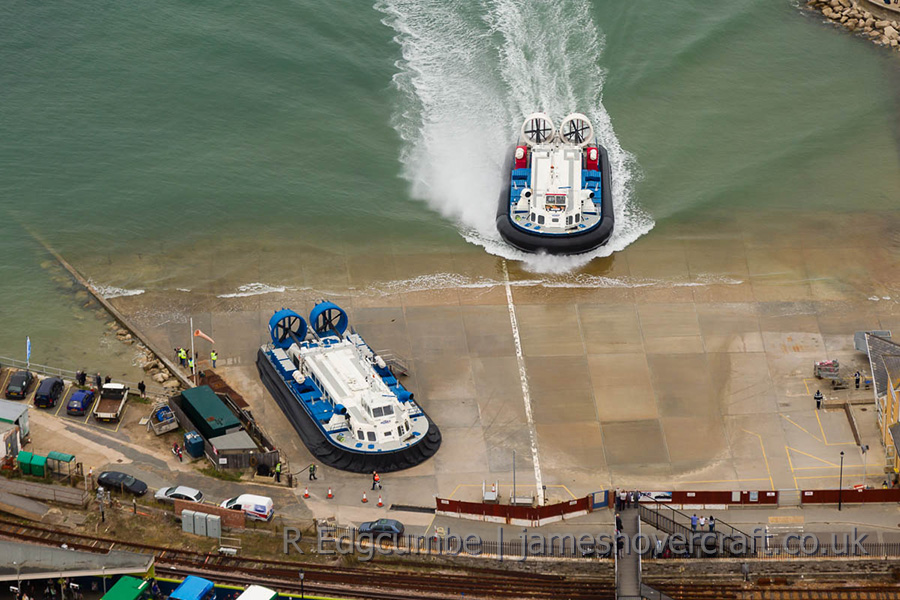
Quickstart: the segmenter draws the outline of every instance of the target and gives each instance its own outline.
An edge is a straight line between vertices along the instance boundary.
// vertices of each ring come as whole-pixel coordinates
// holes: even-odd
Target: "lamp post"
[[[838,507],[839,512],[841,511],[842,505],[842,475],[844,455],[844,451],[841,451],[840,456],[839,486]]]
[[[304,589],[304,585],[305,573],[302,569],[299,572],[300,585],[301,589],[301,600],[305,598]]]

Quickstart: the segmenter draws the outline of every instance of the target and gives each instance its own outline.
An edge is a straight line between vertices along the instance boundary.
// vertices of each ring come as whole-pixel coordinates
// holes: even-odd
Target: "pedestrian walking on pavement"
[[[706,518],[701,516],[699,518],[699,529],[702,531],[706,526]]]
[[[218,356],[216,351],[211,349],[210,356],[212,364],[212,367],[215,369]]]
[[[99,391],[102,387],[102,381],[103,381],[100,373],[98,371],[94,377],[94,384],[97,390]]]
[[[814,394],[814,398],[816,402],[816,406],[817,410],[822,408],[823,396],[820,390],[817,389],[816,393]]]
[[[138,389],[142,398],[146,398],[146,386],[143,380],[141,380],[138,385]]]
[[[861,375],[860,371],[856,371],[854,375],[855,381],[855,388],[858,390],[860,386]]]
[[[715,520],[714,516],[710,515],[708,522],[709,531],[714,533],[715,531]]]
[[[625,490],[621,490],[619,493],[620,510],[626,508],[626,503],[627,493]]]
[[[617,532],[621,532],[623,529],[623,523],[621,518],[618,512],[615,516],[616,528]]]
[[[615,488],[614,493],[614,507],[616,512],[619,512],[621,509],[621,504],[619,496],[620,492],[619,488]]]
[[[280,461],[276,464],[275,469],[275,479],[277,483],[281,483],[281,479],[282,465]]]
[[[698,518],[696,514],[693,514],[691,518],[691,530],[696,532],[698,523]]]
[[[317,468],[315,464],[314,463],[309,465],[309,479],[310,481],[314,480],[318,480],[316,474]]]
[[[376,488],[380,490],[382,489],[382,485],[380,482],[380,477],[377,471],[373,471],[373,479],[372,486],[371,490],[375,490]]]

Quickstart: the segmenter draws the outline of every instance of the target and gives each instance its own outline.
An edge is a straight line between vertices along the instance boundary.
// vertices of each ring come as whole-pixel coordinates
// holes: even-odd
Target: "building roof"
[[[152,567],[154,560],[152,555],[118,551],[110,551],[106,553],[96,553],[44,546],[14,541],[0,540],[0,555],[3,559],[0,563],[0,581],[12,581],[21,580],[87,576],[93,575],[144,574]]]
[[[149,582],[141,579],[129,576],[122,576],[102,598],[102,600],[138,600],[149,585]]]
[[[871,333],[866,333],[866,341],[876,397],[884,396],[888,392],[889,378],[889,370],[895,377],[900,375],[900,344],[896,343],[889,339],[878,336]]]
[[[241,424],[239,420],[209,386],[199,386],[182,392],[182,409],[202,435],[207,439],[225,434],[229,429],[238,428]]]
[[[182,583],[170,594],[169,598],[173,600],[200,600],[204,598],[214,586],[213,582],[197,576],[188,575]]]
[[[17,402],[2,400],[0,400],[0,420],[8,422],[14,422],[20,418],[22,414],[27,413],[28,409],[27,403],[23,402]]]
[[[257,445],[246,431],[238,431],[209,439],[209,441],[218,451],[233,450],[257,450]]]

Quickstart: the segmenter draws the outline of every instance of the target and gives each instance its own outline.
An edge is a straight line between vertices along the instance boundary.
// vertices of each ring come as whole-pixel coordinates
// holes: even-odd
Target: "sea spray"
[[[614,132],[610,118],[601,101],[604,73],[599,64],[603,43],[585,0],[548,0],[544,2],[519,2],[515,0],[491,0],[478,4],[448,0],[380,0],[375,7],[386,15],[383,22],[394,30],[402,52],[394,82],[403,97],[394,115],[394,125],[404,143],[401,160],[414,197],[425,200],[430,207],[456,222],[464,239],[504,258],[523,261],[526,270],[539,273],[565,273],[581,267],[595,258],[623,249],[653,227],[653,221],[633,202],[633,182],[638,171],[633,157],[622,148]],[[607,148],[611,162],[616,226],[607,246],[581,256],[526,255],[502,241],[495,227],[495,215],[503,178],[501,162],[517,137],[522,118],[536,110],[546,111],[558,121],[570,111],[585,111],[591,119],[600,142]]]

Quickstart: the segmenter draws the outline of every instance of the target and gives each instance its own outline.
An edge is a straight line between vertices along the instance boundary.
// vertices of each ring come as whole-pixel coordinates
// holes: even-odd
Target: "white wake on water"
[[[565,273],[624,248],[654,227],[653,220],[633,203],[633,183],[638,169],[632,156],[621,147],[601,101],[604,73],[599,65],[603,43],[585,0],[547,0],[540,2],[522,2],[518,0],[485,0],[478,4],[463,0],[379,0],[375,8],[385,14],[384,23],[396,32],[395,39],[402,52],[393,81],[403,96],[394,118],[394,126],[403,141],[401,160],[412,194],[449,219],[457,221],[462,237],[496,255],[523,262],[529,271],[544,273]],[[611,164],[616,226],[609,244],[591,253],[577,256],[527,255],[506,244],[495,230],[495,213],[503,179],[502,162],[517,137],[522,118],[538,109],[548,113],[558,121],[571,111],[586,112],[593,122],[598,139],[608,150]]]

